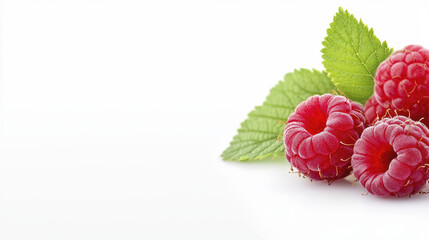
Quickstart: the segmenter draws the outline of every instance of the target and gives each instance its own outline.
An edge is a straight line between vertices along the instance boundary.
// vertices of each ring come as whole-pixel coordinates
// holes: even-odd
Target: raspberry
[[[423,123],[429,126],[429,50],[417,45],[409,45],[402,50],[395,52],[385,61],[381,63],[377,70],[375,77],[375,91],[374,95],[376,100],[382,107],[396,111],[399,115],[408,116],[417,121],[423,118]]]
[[[353,146],[355,142],[360,136],[364,128],[364,120],[363,109],[360,104],[353,102],[342,96],[335,96],[331,94],[326,94],[321,96],[317,95],[311,97],[301,103],[296,107],[295,112],[290,115],[284,132],[284,141],[286,152],[286,157],[293,167],[297,168],[299,172],[308,177],[315,180],[324,180],[330,183],[332,181],[349,175],[351,170],[351,157],[353,153]]]
[[[383,196],[407,196],[419,192],[424,186],[429,176],[428,172],[429,154],[428,146],[429,144],[429,130],[424,124],[412,120],[403,116],[396,116],[392,118],[385,118],[377,122],[372,126],[365,129],[362,134],[360,139],[356,142],[351,162],[355,176],[366,189],[372,194]]]
[[[368,125],[372,125],[376,122],[374,121],[381,119],[391,113],[386,111],[388,110],[385,108],[377,102],[374,96],[373,96],[366,102],[365,107],[365,114],[367,121]]]

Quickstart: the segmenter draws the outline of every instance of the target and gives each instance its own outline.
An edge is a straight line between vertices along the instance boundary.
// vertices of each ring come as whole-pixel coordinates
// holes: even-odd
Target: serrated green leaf
[[[262,106],[257,106],[253,111],[249,113],[248,118],[242,123],[237,135],[233,139],[229,146],[222,154],[223,159],[228,160],[240,160],[238,161],[264,159],[270,157],[275,158],[284,156],[284,147],[281,138],[285,125],[281,122],[286,122],[288,117],[295,109],[298,104],[311,96],[318,94],[331,93],[335,86],[325,72],[321,72],[314,70],[301,69],[285,75],[284,80],[279,82],[275,87],[271,89],[269,94]],[[276,139],[280,137],[280,141]]]
[[[327,32],[327,36],[323,43],[324,48],[320,51],[323,53],[323,65],[336,86],[340,90],[350,99],[364,104],[373,93],[374,77],[378,66],[383,61],[392,53],[393,49],[389,48],[384,40],[383,44],[375,35],[372,28],[370,30],[360,19],[359,23],[356,18],[346,10],[345,11],[340,7],[331,24]]]

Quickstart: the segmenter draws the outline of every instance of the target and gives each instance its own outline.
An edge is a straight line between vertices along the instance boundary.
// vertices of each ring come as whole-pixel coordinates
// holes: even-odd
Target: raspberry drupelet
[[[429,130],[424,124],[414,121],[409,118],[402,116],[396,116],[392,118],[385,118],[378,121],[372,126],[365,129],[362,134],[360,139],[356,142],[354,149],[354,153],[351,160],[354,175],[365,188],[372,194],[382,196],[407,196],[419,192],[424,186],[429,176],[429,151],[428,147],[429,141]]]
[[[286,157],[293,167],[297,168],[300,173],[314,180],[324,180],[330,183],[334,180],[345,177],[351,173],[351,157],[353,153],[353,145],[360,136],[365,127],[365,119],[362,106],[358,103],[351,101],[343,96],[338,96],[330,94],[326,94],[321,96],[317,95],[311,97],[298,105],[293,113],[289,117],[285,129],[283,138],[286,151]]]
[[[365,110],[365,114],[367,121],[368,125],[373,125],[376,121],[381,119],[385,117],[389,117],[392,114],[396,116],[394,112],[390,112],[390,109],[387,109],[377,102],[374,96],[374,94],[366,103],[364,108]]]
[[[394,52],[388,59],[381,63],[376,72],[375,79],[374,95],[375,99],[382,108],[391,110],[399,115],[408,116],[417,121],[423,118],[422,122],[429,127],[429,50],[417,45],[410,45],[399,51]]]

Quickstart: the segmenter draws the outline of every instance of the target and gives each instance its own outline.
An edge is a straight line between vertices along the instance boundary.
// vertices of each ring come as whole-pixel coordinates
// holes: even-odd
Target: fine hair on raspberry
[[[324,180],[330,183],[332,181],[349,175],[351,171],[351,157],[353,153],[353,145],[360,136],[365,126],[365,118],[363,112],[363,107],[358,103],[352,101],[343,96],[339,96],[330,94],[312,96],[298,105],[293,113],[289,116],[283,137],[286,153],[286,157],[293,167],[294,167],[302,174],[314,180]]]
[[[356,143],[354,149],[354,153],[351,161],[354,175],[368,192],[375,195],[384,196],[407,196],[419,192],[424,186],[429,176],[428,172],[429,170],[429,129],[423,124],[404,116],[395,116],[395,117],[382,119],[364,130],[360,138]]]
[[[429,127],[429,50],[417,45],[409,45],[401,50],[395,52],[379,65],[375,76],[374,97],[376,102],[371,102],[372,105],[376,104],[381,106],[377,110],[382,112],[382,109],[389,110],[403,116],[407,116],[416,121],[420,120]],[[374,119],[373,114],[366,112],[370,120]]]
[[[387,109],[377,102],[374,96],[371,96],[371,97],[366,103],[364,108],[367,121],[368,125],[373,125],[376,121],[386,117],[392,116],[391,109]],[[397,114],[392,111],[394,115]]]

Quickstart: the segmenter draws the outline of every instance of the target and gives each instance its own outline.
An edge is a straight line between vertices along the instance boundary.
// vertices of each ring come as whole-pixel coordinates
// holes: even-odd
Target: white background
[[[361,195],[367,193],[359,184],[344,180],[335,182],[330,186],[323,182],[312,182],[289,173],[289,166],[284,160],[241,163],[222,161],[219,156],[228,145],[240,123],[254,106],[262,103],[269,90],[288,72],[300,67],[322,69],[320,48],[327,28],[339,6],[344,7],[375,29],[376,35],[396,50],[413,43],[429,47],[429,4],[417,1],[279,1],[36,1],[1,1],[0,48],[0,239],[317,239],[426,239],[429,220],[429,194],[399,199],[385,199]]]

